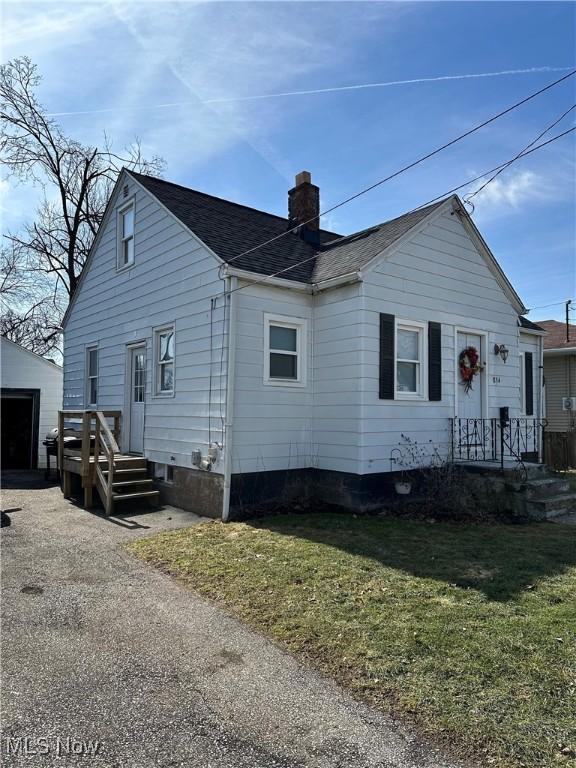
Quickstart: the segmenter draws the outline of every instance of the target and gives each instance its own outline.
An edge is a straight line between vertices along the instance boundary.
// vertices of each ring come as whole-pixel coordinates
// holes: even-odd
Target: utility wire
[[[252,281],[244,286],[239,286],[225,292],[227,295],[243,289],[247,287],[261,284],[303,265],[317,258],[317,252],[315,254],[301,261],[283,268],[283,269],[269,275],[265,275],[262,279]],[[447,197],[452,193],[484,177],[489,173],[493,172],[497,168],[494,168],[476,177],[429,201],[415,208],[407,213],[411,213],[421,209],[437,201]],[[573,132],[576,131],[576,126],[532,148],[523,154],[519,155],[515,160],[519,160]],[[510,166],[509,161],[497,167]],[[220,266],[225,267],[231,260]],[[342,240],[347,239],[344,236]]]
[[[570,108],[563,113],[563,114],[547,127],[514,157],[510,161],[497,171],[476,190],[465,198],[464,203],[471,203],[471,200],[480,193],[504,171],[507,167],[513,163],[528,150],[536,144],[542,137],[557,125],[572,111],[576,108],[576,104],[573,104]]]
[[[529,308],[530,313],[531,312],[537,310],[566,304],[566,300],[565,300],[557,302],[546,305],[542,305],[534,307]],[[570,311],[575,311],[571,309]]]
[[[446,143],[384,178],[363,189],[315,216],[255,246],[240,253],[226,262],[231,263],[236,260],[272,243],[291,233],[295,232],[301,227],[318,219],[323,216],[336,210],[420,164],[500,118],[547,91],[576,74],[576,69],[533,93]]]
[[[507,161],[467,181],[462,184],[451,189],[443,194],[433,198],[408,212],[409,213],[419,210],[453,193],[462,189],[479,180],[484,178],[489,174],[495,171],[509,167],[512,161]],[[535,152],[573,132],[576,131],[576,126],[575,126],[530,149],[523,152],[517,156],[513,162],[522,159]]]

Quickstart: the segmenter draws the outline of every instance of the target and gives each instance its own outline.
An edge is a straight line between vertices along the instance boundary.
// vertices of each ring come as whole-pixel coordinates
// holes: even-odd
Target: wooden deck
[[[72,482],[71,477],[74,473],[81,477],[85,509],[93,506],[93,489],[96,488],[104,506],[107,516],[111,514],[117,502],[130,499],[139,499],[157,504],[159,499],[159,492],[153,488],[153,481],[147,477],[147,461],[145,457],[122,454],[119,450],[121,411],[59,411],[58,464],[61,470],[63,495],[70,498]]]

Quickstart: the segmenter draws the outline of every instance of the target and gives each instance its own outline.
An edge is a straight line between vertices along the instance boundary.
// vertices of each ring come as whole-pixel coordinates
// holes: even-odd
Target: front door
[[[470,387],[466,388],[458,371],[458,389],[457,393],[458,409],[458,417],[469,419],[481,419],[483,416],[483,397],[484,377],[482,373],[477,374],[473,379]],[[474,347],[480,356],[480,362],[483,363],[482,336],[474,334],[458,332],[457,337],[457,348],[456,352],[457,356],[456,364],[459,369],[459,358],[461,353],[469,347]]]
[[[144,448],[145,390],[146,352],[145,346],[132,347],[129,352],[130,386],[130,416],[129,439],[129,449],[131,453],[143,454]]]
[[[456,362],[457,372],[457,412],[458,418],[455,437],[460,458],[471,460],[485,460],[490,459],[493,439],[489,422],[483,420],[484,387],[485,382],[483,373],[479,373],[474,376],[469,387],[465,386],[459,371],[460,354],[470,347],[474,347],[479,355],[479,362],[483,363],[485,351],[482,347],[482,336],[458,331],[457,336]]]

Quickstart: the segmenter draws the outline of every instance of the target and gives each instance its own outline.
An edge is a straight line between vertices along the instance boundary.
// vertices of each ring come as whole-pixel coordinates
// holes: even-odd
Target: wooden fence
[[[576,431],[560,432],[546,431],[544,437],[544,461],[547,465],[556,470],[561,470],[576,469]]]

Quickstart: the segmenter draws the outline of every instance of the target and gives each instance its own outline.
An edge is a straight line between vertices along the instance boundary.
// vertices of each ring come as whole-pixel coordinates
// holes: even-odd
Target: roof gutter
[[[225,265],[222,269],[223,276],[234,277],[241,280],[245,280],[254,285],[263,284],[313,294],[349,283],[361,281],[363,278],[361,272],[356,271],[332,278],[312,283],[306,283],[286,279],[275,276],[269,276],[262,274]]]
[[[544,336],[548,335],[548,332],[544,330],[540,330],[529,328],[519,325],[520,332],[534,335],[543,337]]]
[[[313,283],[311,287],[313,294],[343,285],[356,282],[363,282],[363,277],[361,271],[355,271],[350,273],[349,273]]]
[[[576,355],[576,346],[573,347],[557,348],[548,349],[544,348],[544,356],[551,355],[551,356],[570,355]]]
[[[255,284],[264,284],[305,292],[310,290],[309,284],[264,274],[236,268],[225,264],[222,268],[222,276],[233,277],[248,281]]]

